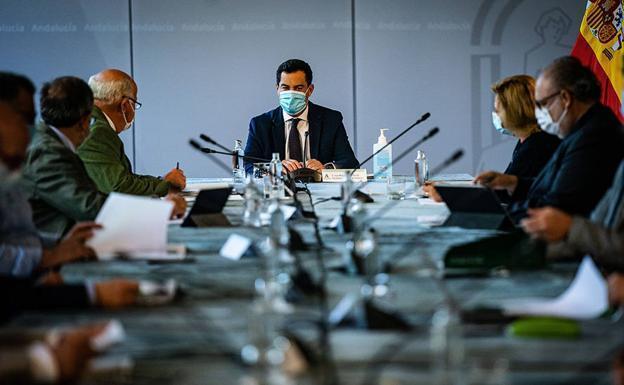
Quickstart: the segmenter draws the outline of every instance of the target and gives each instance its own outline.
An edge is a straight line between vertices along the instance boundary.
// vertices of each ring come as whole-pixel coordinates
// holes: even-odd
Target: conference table
[[[182,292],[172,303],[162,306],[145,306],[116,311],[59,311],[51,313],[28,312],[14,319],[12,325],[35,327],[50,327],[94,322],[114,318],[122,322],[126,332],[126,340],[111,349],[106,356],[119,365],[115,370],[87,375],[81,384],[321,384],[330,377],[339,384],[434,384],[436,375],[431,340],[432,316],[451,301],[466,309],[482,306],[495,306],[509,299],[531,297],[556,297],[571,283],[578,264],[558,263],[536,271],[497,271],[488,276],[461,276],[444,278],[442,258],[449,247],[494,235],[494,230],[474,230],[435,226],[449,213],[445,205],[411,196],[388,207],[384,183],[370,183],[369,191],[376,202],[365,205],[368,214],[383,213],[372,225],[378,233],[378,254],[392,263],[386,293],[375,300],[381,308],[398,313],[414,327],[410,330],[368,330],[348,324],[330,327],[326,336],[330,349],[322,361],[327,364],[293,375],[246,365],[241,359],[241,348],[247,343],[251,304],[255,295],[254,282],[262,273],[262,261],[254,256],[233,260],[219,256],[219,250],[231,234],[239,234],[259,242],[268,236],[268,228],[227,227],[183,228],[178,223],[169,225],[168,242],[186,244],[187,260],[167,263],[151,263],[144,261],[91,262],[69,265],[61,269],[66,281],[120,277],[161,281],[176,279]],[[612,384],[613,363],[624,340],[624,329],[619,320],[607,317],[581,322],[582,334],[576,339],[544,339],[511,337],[504,324],[462,324],[455,339],[449,341],[460,346],[464,357],[457,369],[458,380],[454,384]],[[326,269],[327,308],[333,309],[345,295],[362,291],[363,278],[331,267],[341,265],[350,236],[324,227],[341,211],[341,202],[327,199],[339,195],[340,184],[321,183],[308,185],[321,226],[321,236],[326,247],[321,253]],[[317,297],[300,297],[293,305],[293,311],[284,316],[284,328],[317,353],[320,349],[318,321],[324,313]],[[242,198],[232,196],[223,211],[233,224],[240,224],[243,208]],[[311,250],[296,253],[315,279],[321,276],[316,253]],[[293,220],[292,225],[309,245],[315,244],[314,229],[310,222]],[[202,179],[188,183],[221,183],[219,179]]]

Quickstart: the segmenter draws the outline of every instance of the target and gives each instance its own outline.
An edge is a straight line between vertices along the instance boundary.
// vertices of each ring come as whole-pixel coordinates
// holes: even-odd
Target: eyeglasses
[[[553,98],[561,94],[561,90],[558,91],[540,100],[536,100],[535,104],[540,109],[545,107],[549,104],[548,101]]]
[[[124,97],[130,100],[134,103],[134,108],[135,110],[139,110],[142,106],[142,103],[139,102],[135,99],[131,97],[127,96]]]

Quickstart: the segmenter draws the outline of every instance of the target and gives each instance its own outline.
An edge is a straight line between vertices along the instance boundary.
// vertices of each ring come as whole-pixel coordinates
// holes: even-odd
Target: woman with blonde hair
[[[535,114],[535,79],[527,75],[516,75],[505,78],[494,84],[491,88],[495,95],[492,116],[492,122],[496,130],[502,134],[516,136],[518,140],[513,152],[511,160],[504,173],[514,175],[520,178],[535,178],[548,162],[556,150],[560,142],[559,138],[542,131],[539,127]],[[442,201],[432,184],[424,186],[424,192],[437,201]]]
[[[519,139],[513,152],[512,159],[504,173],[524,178],[534,178],[540,173],[559,145],[560,141],[558,137],[546,133],[540,129],[535,116],[535,79],[527,75],[516,75],[504,79],[494,84],[491,88],[495,95],[494,102],[494,110],[492,114],[493,125],[500,134],[513,135]]]

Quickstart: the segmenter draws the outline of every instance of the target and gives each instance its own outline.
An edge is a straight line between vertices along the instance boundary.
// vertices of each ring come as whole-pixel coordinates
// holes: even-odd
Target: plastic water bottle
[[[261,227],[261,220],[260,215],[262,208],[264,194],[254,180],[253,175],[249,175],[245,185],[244,196],[245,200],[244,204],[243,223],[246,226],[257,227]]]
[[[232,158],[233,180],[234,186],[242,186],[245,182],[245,172],[243,159],[244,153],[241,140],[235,140]]]
[[[415,161],[415,181],[417,187],[423,186],[425,182],[429,179],[429,168],[428,161],[424,152],[418,149]]]
[[[284,262],[292,262],[293,259],[289,252],[290,234],[286,223],[286,219],[282,210],[281,205],[278,199],[273,199],[269,207],[270,219],[269,246],[271,250],[270,254],[273,254],[277,256],[277,263]]]
[[[373,172],[375,176],[375,179],[386,180],[392,176],[392,145],[389,145],[383,149],[383,150],[373,157]],[[373,146],[373,153],[375,153],[385,146],[387,145],[387,139],[385,136],[385,132],[389,129],[382,128],[379,135],[378,140]]]
[[[461,367],[464,356],[464,350],[461,325],[458,315],[448,305],[444,305],[433,314],[430,332],[430,344],[432,363],[432,379],[431,383],[435,385],[450,385],[460,383],[461,375]]]
[[[272,153],[272,159],[270,165],[271,191],[270,197],[280,199],[285,197],[284,187],[282,177],[282,165],[279,153]]]
[[[283,321],[283,314],[275,310],[272,300],[267,297],[266,281],[260,278],[255,281],[256,295],[250,309],[248,323],[248,331],[247,342],[241,350],[241,358],[246,364],[265,369],[272,368],[276,368],[282,365],[285,359],[285,354],[289,346],[288,340],[281,335],[279,331],[281,329]]]

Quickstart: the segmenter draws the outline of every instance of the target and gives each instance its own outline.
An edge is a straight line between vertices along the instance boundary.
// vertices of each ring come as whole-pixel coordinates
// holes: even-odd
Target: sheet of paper
[[[514,300],[502,305],[505,313],[511,315],[523,315],[548,316],[578,319],[590,319],[598,317],[608,309],[608,285],[591,258],[587,255],[583,260],[572,283],[560,296],[554,299],[534,299]]]
[[[425,225],[433,226],[442,225],[445,221],[447,217],[447,215],[420,215],[418,216],[417,217],[417,223]]]
[[[461,173],[457,174],[442,174],[433,177],[429,180],[434,182],[437,181],[471,181],[475,178],[469,174],[464,173]]]
[[[166,245],[165,250],[143,251],[130,251],[125,253],[111,254],[106,255],[103,257],[99,257],[100,260],[108,260],[118,258],[125,258],[133,260],[144,260],[156,262],[178,261],[182,261],[186,259],[187,250],[184,244],[171,243]]]
[[[445,206],[445,203],[443,202],[437,202],[429,198],[418,198],[417,200],[420,205],[439,206]]]
[[[231,187],[232,185],[231,183],[223,182],[207,182],[209,183],[203,182],[205,183],[195,183],[191,184],[187,183],[186,187],[183,192],[197,192],[201,190],[209,190],[225,188]]]
[[[219,254],[223,257],[232,260],[240,260],[247,250],[248,250],[252,243],[251,239],[245,237],[238,234],[231,234],[225,243],[220,250]]]
[[[170,201],[115,193],[111,193],[96,218],[96,222],[103,226],[102,230],[97,230],[93,238],[88,241],[88,245],[94,249],[100,259],[111,258],[119,254],[133,255],[145,252],[167,252],[167,232],[168,220],[174,204]]]

